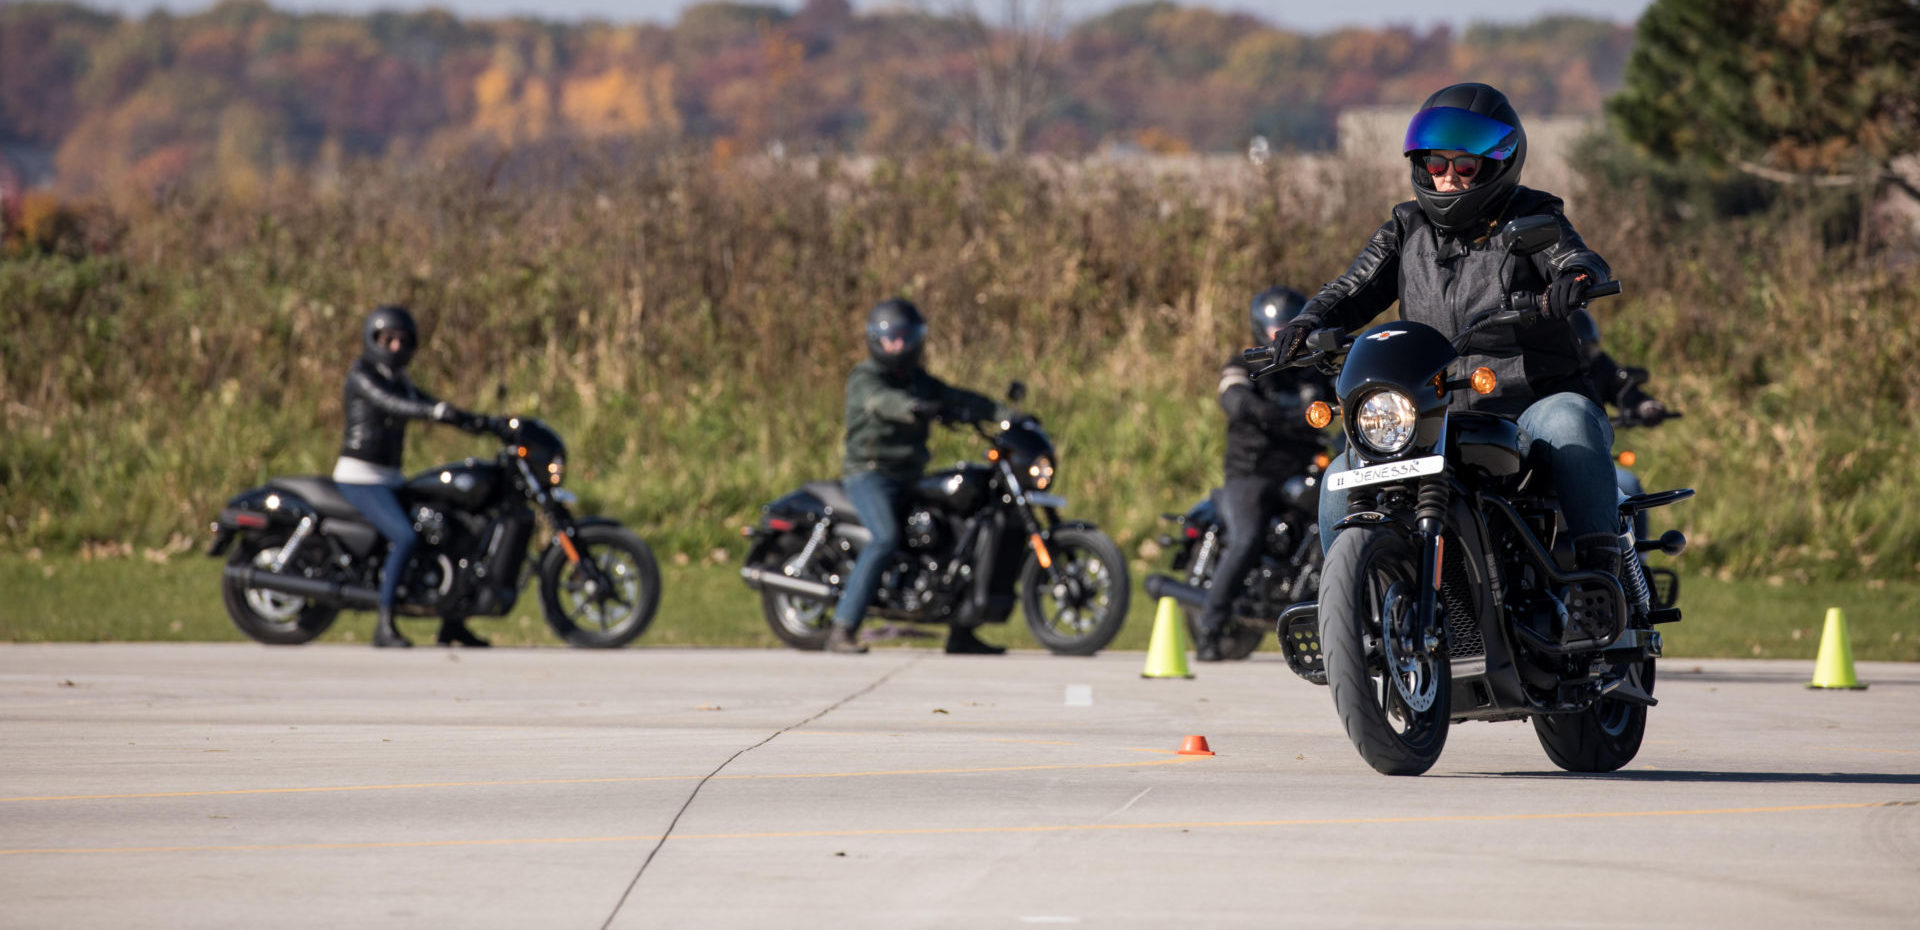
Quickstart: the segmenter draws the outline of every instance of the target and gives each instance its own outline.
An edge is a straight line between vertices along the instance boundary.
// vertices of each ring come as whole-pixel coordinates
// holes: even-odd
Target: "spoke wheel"
[[[560,546],[551,546],[540,564],[542,606],[547,622],[559,637],[576,647],[615,648],[631,642],[646,630],[657,611],[661,589],[657,564],[647,544],[628,529],[608,524],[590,524],[578,527],[572,540],[581,557],[578,564],[569,560]]]
[[[1335,705],[1349,737],[1364,760],[1383,774],[1417,775],[1431,768],[1444,747],[1449,725],[1451,680],[1444,644],[1438,637],[1416,637],[1410,628],[1418,602],[1416,561],[1410,542],[1389,529],[1356,527],[1341,533],[1327,559],[1319,606],[1328,679]]]
[[[1021,603],[1031,633],[1039,643],[1057,655],[1092,655],[1109,644],[1124,623],[1129,603],[1129,578],[1125,559],[1111,539],[1096,529],[1066,526],[1053,532],[1048,547],[1052,562],[1051,573],[1030,556],[1023,570],[1020,583]]]

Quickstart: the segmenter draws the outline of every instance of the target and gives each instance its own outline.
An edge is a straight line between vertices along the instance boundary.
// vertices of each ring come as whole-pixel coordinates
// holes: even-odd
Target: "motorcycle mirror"
[[[1023,381],[1015,380],[1010,382],[1006,392],[1009,400],[1014,403],[1018,403],[1025,399],[1027,392],[1026,386]]]
[[[1517,255],[1532,255],[1559,242],[1561,234],[1558,222],[1553,216],[1535,215],[1516,219],[1508,223],[1497,236],[1497,244],[1507,252]]]

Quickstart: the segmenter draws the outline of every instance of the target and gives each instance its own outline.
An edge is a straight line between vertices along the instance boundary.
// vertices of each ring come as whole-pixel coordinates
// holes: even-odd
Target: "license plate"
[[[1332,490],[1339,490],[1382,483],[1396,480],[1437,474],[1445,469],[1445,457],[1437,455],[1423,458],[1372,466],[1340,472],[1328,477],[1328,487]]]

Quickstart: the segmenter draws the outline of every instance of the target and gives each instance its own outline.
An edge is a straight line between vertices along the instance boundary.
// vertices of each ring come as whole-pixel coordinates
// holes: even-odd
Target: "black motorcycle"
[[[1305,473],[1288,478],[1280,487],[1280,508],[1267,525],[1259,562],[1249,569],[1231,611],[1231,620],[1218,639],[1220,657],[1231,660],[1246,659],[1265,640],[1274,618],[1288,606],[1316,596],[1322,562],[1318,531],[1319,485],[1329,457],[1323,453],[1316,456]],[[1183,514],[1162,514],[1174,524],[1174,534],[1159,538],[1160,546],[1172,553],[1171,568],[1175,575],[1150,575],[1142,585],[1151,598],[1171,597],[1182,606],[1191,641],[1198,641],[1195,613],[1203,609],[1226,544],[1226,522],[1220,511],[1220,489],[1216,489]]]
[[[1328,477],[1326,489],[1349,489],[1350,505],[1326,560],[1318,601],[1291,606],[1279,619],[1283,651],[1296,674],[1329,687],[1339,716],[1361,757],[1383,774],[1422,774],[1438,759],[1452,721],[1530,719],[1548,758],[1565,770],[1607,772],[1629,763],[1641,746],[1662,643],[1655,626],[1682,619],[1678,607],[1655,607],[1637,558],[1623,559],[1622,576],[1578,569],[1542,456],[1523,456],[1516,423],[1496,415],[1448,410],[1454,391],[1491,392],[1496,380],[1488,368],[1456,380],[1447,371],[1472,333],[1487,326],[1528,326],[1539,314],[1537,294],[1516,294],[1472,320],[1453,341],[1425,324],[1403,321],[1372,327],[1355,340],[1332,328],[1309,336],[1307,356],[1295,363],[1338,373],[1337,391],[1354,467]],[[1693,496],[1683,489],[1620,500],[1618,526],[1624,549],[1681,553],[1686,539],[1675,530],[1654,541],[1635,538],[1632,515]],[[1550,217],[1517,219],[1498,234],[1510,257],[1535,253],[1558,240],[1558,227]],[[1309,422],[1325,426],[1335,410],[1319,403],[1309,409]],[[1248,363],[1272,362],[1271,347],[1247,352]],[[1619,293],[1611,281],[1588,292],[1593,298]]]
[[[882,577],[868,613],[889,620],[970,627],[1007,621],[1017,598],[1034,638],[1054,654],[1091,655],[1107,645],[1119,631],[1128,610],[1129,584],[1127,562],[1115,543],[1092,523],[1060,519],[1067,502],[1051,492],[1057,459],[1053,445],[1035,418],[1022,417],[999,423],[996,433],[971,423],[988,445],[986,465],[969,462],[925,475],[907,495],[902,546]],[[760,591],[766,622],[781,641],[801,650],[822,650],[830,632],[832,609],[863,545],[872,538],[838,480],[811,482],[765,506],[760,524],[743,529],[752,542],[741,575],[748,586]],[[1016,403],[1024,393],[1016,382],[1009,395]]]
[[[469,459],[428,469],[411,477],[396,493],[419,538],[397,591],[396,614],[457,619],[508,614],[529,578],[527,564],[538,515],[551,531],[536,568],[544,616],[556,634],[574,646],[609,648],[625,645],[643,633],[654,617],[661,596],[658,566],[648,544],[613,520],[571,515],[574,495],[560,487],[566,470],[565,447],[558,435],[535,419],[492,420],[492,430],[504,445],[494,460]],[[388,543],[326,476],[277,477],[230,500],[214,523],[209,556],[227,555],[221,588],[228,613],[241,632],[263,644],[303,644],[325,633],[342,609],[375,609]]]
[[[1683,418],[1683,412],[1671,409],[1652,419],[1642,417],[1626,397],[1650,380],[1648,370],[1640,367],[1621,367],[1616,374],[1615,383],[1610,386],[1614,405],[1620,412],[1609,419],[1617,432],[1637,428],[1654,428],[1669,420]],[[1649,567],[1642,557],[1642,571],[1646,574],[1656,607],[1670,607],[1676,605],[1679,595],[1679,581],[1677,573],[1669,569]],[[1623,449],[1615,455],[1616,466],[1622,474],[1618,480],[1622,493],[1631,496],[1642,492],[1640,481],[1632,471],[1638,460],[1637,453],[1631,449]],[[1647,538],[1649,534],[1649,517],[1644,510],[1633,516],[1635,538]]]

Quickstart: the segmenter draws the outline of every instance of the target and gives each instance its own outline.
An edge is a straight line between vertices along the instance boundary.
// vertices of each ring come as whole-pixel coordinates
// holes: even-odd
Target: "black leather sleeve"
[[[1229,421],[1251,421],[1265,431],[1271,431],[1289,425],[1289,419],[1298,416],[1297,404],[1292,410],[1256,391],[1244,364],[1229,362],[1222,370],[1219,388],[1219,404]]]
[[[430,419],[437,401],[414,388],[420,400],[394,391],[359,366],[355,366],[348,375],[349,393],[357,394],[377,409],[389,415],[411,419]]]
[[[1550,282],[1573,269],[1585,270],[1593,278],[1588,283],[1589,287],[1612,280],[1610,267],[1601,256],[1589,249],[1563,213],[1558,198],[1549,198],[1550,206],[1539,211],[1554,216],[1561,228],[1561,239],[1557,244],[1533,256],[1533,260],[1543,280]]]
[[[1392,305],[1399,297],[1399,260],[1401,252],[1402,227],[1397,214],[1391,217],[1375,232],[1344,274],[1321,288],[1302,310],[1298,318],[1308,320],[1317,328],[1336,326],[1349,331],[1367,322]]]

